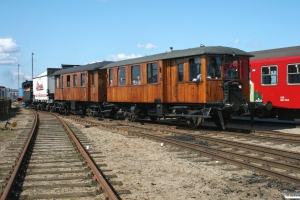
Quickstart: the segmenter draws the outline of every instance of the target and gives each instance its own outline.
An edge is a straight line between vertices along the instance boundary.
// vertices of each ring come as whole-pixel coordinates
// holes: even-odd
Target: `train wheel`
[[[204,118],[196,117],[188,117],[190,118],[186,118],[186,121],[188,125],[192,128],[196,128],[200,126],[204,120],[202,119]]]

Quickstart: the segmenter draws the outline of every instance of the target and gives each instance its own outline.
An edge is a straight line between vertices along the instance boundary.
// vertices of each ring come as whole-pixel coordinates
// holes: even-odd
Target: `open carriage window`
[[[221,58],[217,56],[209,56],[211,57],[207,57],[206,64],[207,62],[207,78],[215,79],[220,78],[222,77],[221,72]]]
[[[124,81],[126,80],[125,77],[126,72],[125,68],[119,68],[118,79],[118,85],[123,86],[121,85],[125,85],[126,82]]]
[[[287,83],[290,84],[300,84],[300,63],[296,64],[289,64],[287,67]]]
[[[223,62],[223,75],[224,79],[239,79],[239,67],[240,69],[239,63],[239,59],[237,58],[225,58]]]
[[[147,65],[147,83],[157,83],[158,79],[157,67],[157,63],[150,63],[148,64]]]
[[[189,80],[192,81],[201,81],[201,59],[199,58],[192,58],[190,59],[189,60],[189,67],[190,75]]]
[[[277,71],[277,66],[263,66],[261,69],[261,81],[262,85],[276,85],[278,80],[277,79],[277,75],[278,75]]]

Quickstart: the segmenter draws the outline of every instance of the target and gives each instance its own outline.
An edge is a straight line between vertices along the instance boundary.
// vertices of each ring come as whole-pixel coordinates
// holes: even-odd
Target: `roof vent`
[[[173,47],[170,47],[170,52],[174,51],[173,50]]]

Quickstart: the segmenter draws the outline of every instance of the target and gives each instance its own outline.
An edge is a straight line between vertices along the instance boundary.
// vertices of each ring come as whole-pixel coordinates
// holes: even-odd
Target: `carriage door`
[[[164,73],[165,78],[166,82],[164,89],[167,92],[164,92],[164,99],[169,103],[173,103],[178,102],[178,83],[179,81],[183,81],[183,62],[179,62],[178,60],[171,60],[173,61],[169,61],[166,68],[166,73]]]

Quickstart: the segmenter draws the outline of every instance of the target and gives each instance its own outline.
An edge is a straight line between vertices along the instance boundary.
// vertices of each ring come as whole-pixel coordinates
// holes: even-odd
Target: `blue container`
[[[22,107],[25,108],[26,108],[26,103],[24,102],[22,102]]]

